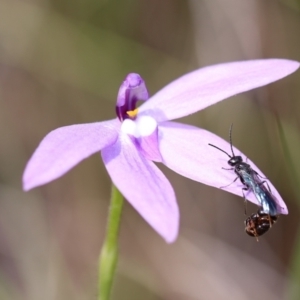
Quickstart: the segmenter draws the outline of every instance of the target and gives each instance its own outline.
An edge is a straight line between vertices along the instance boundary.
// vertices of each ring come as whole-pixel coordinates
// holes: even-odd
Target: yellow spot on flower
[[[135,118],[138,113],[138,109],[136,108],[135,110],[129,111],[126,112],[129,117],[131,118]]]

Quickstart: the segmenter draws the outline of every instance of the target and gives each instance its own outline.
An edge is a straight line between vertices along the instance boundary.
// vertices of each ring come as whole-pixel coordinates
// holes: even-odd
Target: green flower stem
[[[110,298],[113,282],[115,272],[118,258],[118,237],[121,217],[123,205],[124,200],[122,195],[114,185],[112,187],[112,193],[108,219],[107,226],[106,237],[100,254],[99,263],[99,274],[98,289],[99,287],[98,296],[98,300],[109,300]]]

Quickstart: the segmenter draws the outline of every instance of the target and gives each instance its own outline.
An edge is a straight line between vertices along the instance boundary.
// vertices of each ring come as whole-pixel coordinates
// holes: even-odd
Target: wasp
[[[221,151],[226,154],[229,158],[228,163],[231,168],[225,170],[233,170],[237,176],[231,184],[235,182],[239,179],[243,185],[242,192],[246,202],[245,192],[252,191],[256,197],[261,209],[254,213],[247,218],[244,223],[245,225],[245,230],[247,234],[254,237],[258,240],[258,236],[260,236],[267,232],[278,219],[279,212],[276,200],[272,194],[270,189],[266,181],[252,168],[250,164],[244,162],[242,157],[234,154],[232,140],[232,123],[229,132],[230,146],[232,155],[228,154],[227,152],[220,148],[214,145],[210,144],[209,145]]]

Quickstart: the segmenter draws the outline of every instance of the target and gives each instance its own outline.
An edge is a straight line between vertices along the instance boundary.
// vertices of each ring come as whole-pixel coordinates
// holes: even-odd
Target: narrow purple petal
[[[183,76],[172,82],[158,92],[140,107],[140,113],[154,116],[158,122],[179,118],[194,113],[218,102],[229,97],[270,83],[280,79],[294,72],[299,66],[299,62],[283,59],[265,59],[261,60],[255,60],[225,63],[206,67],[192,72]]]
[[[145,159],[137,150],[132,141],[127,135],[121,133],[120,138],[115,144],[104,149],[101,153],[108,172],[114,183],[124,196],[141,215],[166,241],[170,243],[174,241],[178,235],[179,221],[179,212],[174,192],[172,187],[167,179],[160,170],[156,167],[154,163]]]
[[[37,186],[45,184],[63,175],[64,174],[84,159],[108,146],[112,144],[117,140],[120,124],[119,120],[115,119],[109,121],[86,124],[74,125],[59,128],[51,132],[43,139],[27,164],[23,176],[23,186],[24,190],[28,190]]]
[[[196,181],[219,188],[226,185],[233,183],[222,189],[243,197],[242,190],[242,185],[240,181],[233,182],[236,177],[234,171],[221,169],[230,167],[227,163],[229,158],[223,153],[208,145],[210,143],[230,153],[230,144],[226,141],[212,133],[202,129],[195,127],[173,122],[167,122],[160,124],[159,129],[162,136],[160,142],[160,151],[163,158],[163,163],[171,169],[180,174]],[[274,186],[268,181],[272,193],[276,199],[279,207],[282,214],[287,214],[288,212],[286,205]],[[253,193],[249,192],[246,196],[248,200],[258,205],[259,204]],[[248,159],[247,161],[261,176],[265,176],[257,167],[255,164]],[[243,157],[246,162],[246,157],[236,148],[234,148],[234,153]]]

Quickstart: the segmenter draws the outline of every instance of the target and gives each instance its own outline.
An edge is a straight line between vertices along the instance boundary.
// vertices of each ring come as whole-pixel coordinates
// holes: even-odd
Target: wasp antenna
[[[218,147],[209,143],[208,145],[209,145],[221,151],[226,154],[229,158],[232,158],[227,152],[222,149],[221,149]]]
[[[232,153],[233,158],[235,155],[233,150],[232,135],[233,122],[230,127],[229,133],[230,145]]]

